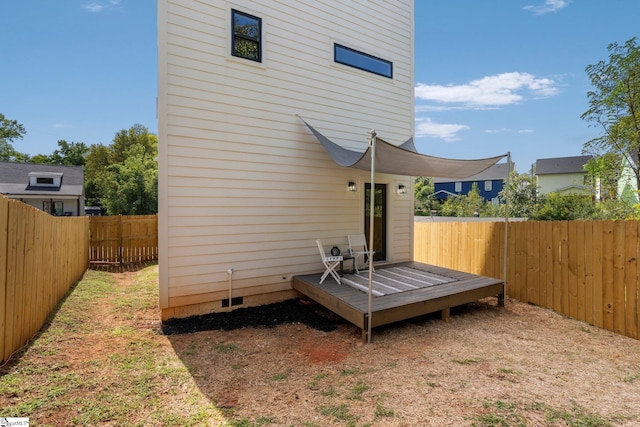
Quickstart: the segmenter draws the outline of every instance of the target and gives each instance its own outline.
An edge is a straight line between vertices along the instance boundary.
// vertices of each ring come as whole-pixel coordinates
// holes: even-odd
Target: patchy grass
[[[597,414],[590,412],[574,403],[571,408],[555,408],[546,404],[538,402],[534,402],[525,406],[519,405],[513,402],[508,402],[498,400],[490,402],[485,402],[482,407],[486,410],[483,414],[476,416],[472,425],[478,427],[528,427],[527,416],[531,418],[531,414],[538,414],[538,419],[543,418],[547,425],[563,425],[571,427],[613,427],[612,421],[607,420]]]
[[[154,265],[135,274],[125,286],[121,286],[110,273],[88,270],[82,280],[56,309],[39,335],[10,363],[0,370],[0,417],[29,417],[33,424],[46,426],[69,425],[95,425],[107,423],[113,425],[201,425],[203,420],[218,420],[222,423],[226,422],[220,411],[198,392],[189,372],[176,355],[169,351],[159,333],[156,307],[157,303],[157,275]],[[185,393],[196,393],[196,399],[185,400],[176,406],[174,398]]]
[[[640,372],[637,361],[640,348],[635,342],[590,327],[587,335],[574,322],[538,308],[512,302],[506,309],[496,309],[490,304],[469,309],[448,323],[428,319],[396,324],[378,332],[372,345],[361,345],[359,329],[347,325],[331,332],[314,330],[298,323],[262,328],[247,327],[231,331],[207,331],[163,336],[159,321],[156,266],[150,266],[137,272],[115,273],[88,271],[82,281],[70,291],[37,337],[6,366],[0,369],[0,417],[28,417],[35,426],[86,425],[271,427],[276,426],[350,426],[357,427],[398,425],[522,426],[543,425],[582,427],[605,427],[640,421],[637,398],[640,393]],[[579,377],[580,372],[589,372],[589,377]]]

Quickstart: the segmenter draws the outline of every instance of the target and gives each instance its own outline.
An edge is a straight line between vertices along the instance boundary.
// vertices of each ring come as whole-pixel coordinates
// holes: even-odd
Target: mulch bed
[[[291,299],[283,302],[248,308],[239,308],[229,312],[222,312],[167,320],[162,323],[162,330],[165,335],[180,334],[211,330],[231,330],[249,327],[264,328],[273,328],[279,325],[297,323],[304,324],[311,328],[327,332],[336,330],[344,321],[319,305],[303,299]]]

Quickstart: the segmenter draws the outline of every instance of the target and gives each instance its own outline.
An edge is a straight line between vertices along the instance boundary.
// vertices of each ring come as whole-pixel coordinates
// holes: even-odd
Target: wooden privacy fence
[[[518,300],[549,308],[564,315],[640,340],[640,313],[639,306],[640,286],[638,282],[640,247],[639,237],[640,221],[527,221],[509,223],[507,258],[507,295]],[[504,236],[504,223],[457,222],[445,223],[425,223],[415,223],[414,258],[418,261],[491,277],[503,278]]]
[[[23,203],[0,196],[0,359],[4,362],[18,349],[27,343],[40,329],[53,309],[73,284],[79,281],[88,266],[88,217],[54,217]]]
[[[137,216],[94,216],[90,218],[89,225],[90,231],[89,254],[91,262],[114,263],[131,263],[158,260],[158,215],[139,215]]]

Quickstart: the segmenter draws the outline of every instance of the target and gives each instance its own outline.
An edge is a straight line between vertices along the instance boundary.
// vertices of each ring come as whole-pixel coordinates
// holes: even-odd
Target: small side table
[[[350,260],[352,264],[351,269],[351,274],[354,274],[355,269],[354,258],[352,255],[346,253],[342,255],[344,260],[340,262],[340,276],[341,278],[344,274],[344,269],[343,265],[345,261],[349,261]]]

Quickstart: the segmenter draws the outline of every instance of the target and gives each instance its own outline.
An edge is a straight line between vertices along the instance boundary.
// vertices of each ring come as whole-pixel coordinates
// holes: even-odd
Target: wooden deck
[[[448,319],[450,308],[491,296],[497,296],[500,305],[504,304],[504,284],[502,280],[467,273],[436,266],[414,262],[375,266],[371,318],[371,328],[442,310],[443,319]],[[293,277],[293,288],[362,329],[363,339],[367,341],[368,321],[368,270],[359,275],[345,274],[340,285],[330,276],[320,285],[321,274],[302,275]]]

